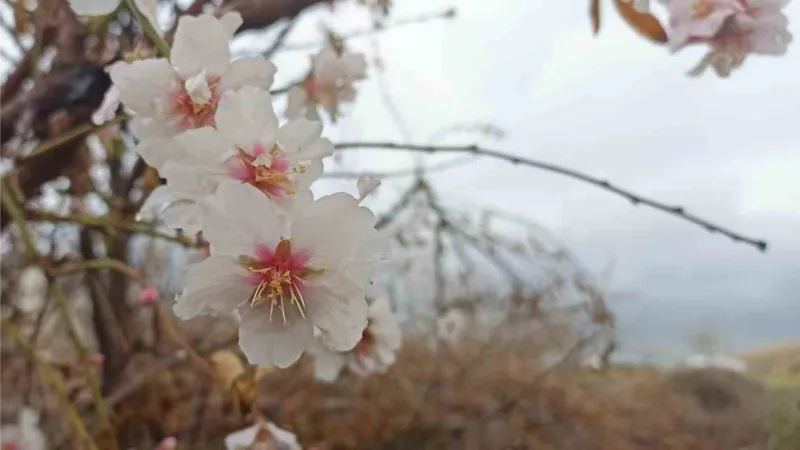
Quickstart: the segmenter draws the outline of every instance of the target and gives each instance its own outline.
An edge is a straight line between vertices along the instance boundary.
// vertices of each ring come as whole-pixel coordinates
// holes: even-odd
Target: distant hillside
[[[797,339],[777,345],[740,352],[735,355],[748,363],[748,371],[754,375],[765,378],[774,383],[781,384],[800,384],[800,339]]]

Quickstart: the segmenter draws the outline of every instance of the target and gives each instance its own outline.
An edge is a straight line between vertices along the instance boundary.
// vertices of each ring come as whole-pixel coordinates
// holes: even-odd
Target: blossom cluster
[[[727,77],[731,71],[740,67],[749,54],[780,55],[785,54],[792,37],[788,29],[788,19],[782,11],[789,0],[671,0],[669,4],[670,18],[670,47],[676,51],[690,44],[701,43],[709,46],[710,50],[690,73],[697,76],[710,67],[721,77]]]
[[[373,320],[365,295],[375,264],[388,256],[388,243],[375,227],[377,217],[360,203],[379,183],[369,178],[358,182],[359,198],[340,192],[315,199],[310,187],[323,173],[323,160],[333,154],[334,145],[322,136],[323,126],[315,109],[319,105],[335,118],[340,103],[354,99],[354,82],[365,77],[364,57],[326,48],[314,58],[312,71],[305,83],[292,91],[286,120],[278,119],[270,92],[276,69],[270,61],[259,57],[232,60],[230,42],[243,19],[233,11],[217,18],[209,13],[179,18],[169,56],[117,62],[108,67],[113,85],[95,119],[100,122],[114,116],[121,103],[132,115],[130,126],[138,141],[137,152],[166,182],[143,208],[158,209],[165,226],[188,233],[200,233],[209,244],[207,257],[189,266],[183,291],[176,299],[173,312],[184,320],[200,315],[231,315],[239,322],[239,345],[250,363],[266,367],[286,367],[296,362],[307,349],[374,355],[382,364],[364,364],[379,369],[390,363],[399,344],[399,332],[390,310],[381,309],[382,318]],[[389,346],[375,345],[372,322],[381,323],[395,324]]]
[[[728,77],[732,71],[742,66],[747,56],[751,54],[771,55],[776,56],[785,54],[792,39],[792,35],[788,30],[788,19],[782,11],[790,0],[663,0],[669,11],[669,22],[668,33],[669,45],[672,51],[677,51],[694,44],[707,45],[710,49],[697,65],[688,73],[693,76],[701,75],[710,67],[719,77]],[[649,0],[625,0],[641,13],[649,13]]]

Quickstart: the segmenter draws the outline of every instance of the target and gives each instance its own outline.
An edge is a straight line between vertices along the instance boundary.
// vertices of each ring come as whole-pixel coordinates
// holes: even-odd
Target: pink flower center
[[[296,191],[296,186],[292,175],[306,171],[303,164],[292,166],[288,157],[280,151],[276,144],[268,153],[261,143],[254,145],[252,153],[248,153],[241,149],[237,149],[238,163],[234,165],[231,171],[231,176],[239,181],[253,185],[266,194],[275,199],[281,198],[285,195],[294,195]]]
[[[178,118],[178,128],[182,130],[194,129],[206,126],[215,126],[215,115],[221,95],[219,88],[219,79],[207,79],[208,85],[211,92],[211,98],[205,102],[196,102],[186,89],[182,82],[179,88],[173,93],[171,98],[172,114]]]
[[[321,269],[313,269],[308,266],[309,257],[306,251],[293,251],[290,239],[281,239],[274,249],[264,244],[260,244],[255,247],[256,257],[242,256],[238,259],[250,274],[246,276],[245,281],[254,286],[255,290],[250,302],[251,308],[268,301],[270,305],[269,317],[271,321],[276,306],[280,311],[285,324],[287,320],[286,307],[296,307],[304,319],[306,315],[306,304],[303,296],[308,278],[323,272]]]

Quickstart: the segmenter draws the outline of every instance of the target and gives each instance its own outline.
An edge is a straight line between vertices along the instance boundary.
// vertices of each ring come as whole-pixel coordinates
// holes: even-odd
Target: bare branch
[[[410,176],[430,175],[430,174],[447,170],[461,166],[476,160],[473,156],[469,155],[464,157],[456,158],[437,164],[432,164],[428,166],[402,169],[394,171],[379,172],[365,171],[339,171],[324,173],[322,178],[333,178],[356,179],[361,177],[370,176],[382,179],[393,178],[398,178]]]
[[[763,252],[767,251],[768,245],[766,241],[748,237],[689,213],[682,206],[671,206],[650,198],[640,195],[619,187],[605,180],[564,167],[553,164],[480,147],[476,145],[456,146],[438,146],[407,144],[388,142],[345,142],[336,144],[337,150],[358,149],[382,149],[431,153],[469,153],[479,156],[486,156],[507,161],[511,163],[531,167],[569,177],[589,184],[627,199],[634,205],[645,205],[699,226],[712,233],[719,233],[738,243],[740,242],[754,247]]]

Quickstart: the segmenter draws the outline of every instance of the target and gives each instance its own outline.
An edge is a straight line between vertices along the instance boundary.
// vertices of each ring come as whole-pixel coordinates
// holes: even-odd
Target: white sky
[[[353,49],[373,54],[377,45],[386,66],[385,82],[415,142],[426,142],[435,131],[455,123],[490,122],[508,132],[502,143],[470,135],[457,136],[456,143],[480,142],[503,151],[562,164],[608,179],[642,194],[675,204],[747,235],[767,239],[772,247],[767,255],[658,212],[636,207],[610,194],[558,176],[484,159],[436,176],[436,188],[450,201],[513,211],[546,225],[598,272],[613,265],[609,288],[610,305],[619,313],[624,351],[642,354],[686,351],[683,342],[700,327],[718,332],[725,347],[740,348],[800,335],[800,130],[796,124],[800,106],[800,58],[795,44],[784,58],[753,57],[731,78],[723,81],[710,74],[698,80],[684,76],[704,53],[698,48],[675,55],[636,36],[605,3],[604,26],[598,39],[592,36],[583,2],[473,0],[457,2],[457,19],[399,28],[377,37],[352,41]],[[330,134],[342,140],[404,140],[383,104],[374,70],[350,115]],[[386,170],[412,166],[419,156],[360,152],[345,155],[346,166]],[[397,0],[395,19],[445,9],[453,4],[445,1]],[[342,31],[367,26],[366,16],[355,8],[341,7],[334,15],[320,14]],[[318,35],[316,19],[306,18],[289,40],[306,41]],[[409,181],[389,179],[383,193],[386,203]],[[787,8],[793,30],[800,15],[796,1]],[[278,57],[279,70],[290,65],[296,54]]]

